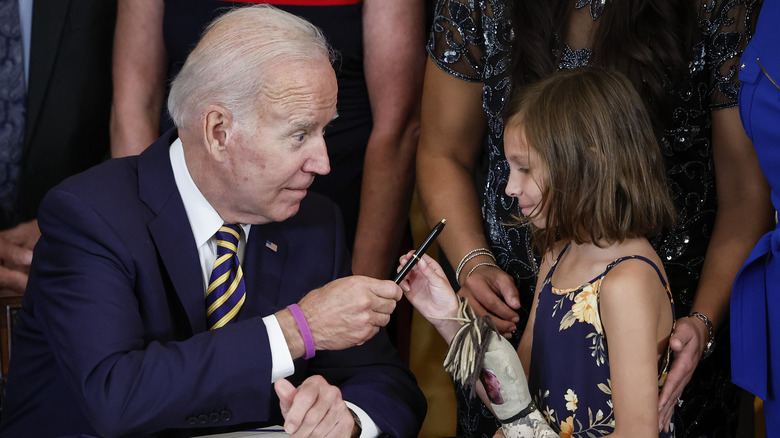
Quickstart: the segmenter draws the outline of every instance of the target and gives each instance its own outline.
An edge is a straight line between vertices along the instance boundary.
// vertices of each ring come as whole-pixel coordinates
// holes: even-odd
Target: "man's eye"
[[[293,137],[295,141],[300,142],[304,141],[305,137],[305,134],[296,134],[298,135],[294,135],[294,137]]]

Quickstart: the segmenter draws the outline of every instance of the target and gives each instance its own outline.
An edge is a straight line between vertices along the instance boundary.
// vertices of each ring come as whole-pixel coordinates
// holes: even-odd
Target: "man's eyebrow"
[[[307,130],[316,125],[316,123],[309,121],[297,121],[292,124],[297,128],[302,129],[307,129]],[[338,113],[336,113],[330,121],[331,122],[337,119],[338,117]]]
[[[315,125],[315,123],[308,121],[297,121],[293,123],[293,124],[296,128],[308,130],[309,129]]]

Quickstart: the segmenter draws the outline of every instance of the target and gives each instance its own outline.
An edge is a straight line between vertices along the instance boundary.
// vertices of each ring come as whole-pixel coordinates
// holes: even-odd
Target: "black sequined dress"
[[[651,242],[662,259],[669,278],[678,317],[687,315],[693,302],[717,210],[712,144],[711,111],[737,105],[739,83],[736,75],[739,58],[751,35],[761,1],[741,0],[695,0],[697,15],[697,32],[694,38],[689,66],[690,80],[677,94],[672,123],[659,140],[664,155],[669,187],[679,215],[676,228],[665,231]],[[503,193],[510,172],[503,153],[503,108],[511,93],[509,69],[512,40],[509,5],[501,0],[438,0],[427,50],[430,57],[438,67],[454,77],[483,84],[483,105],[488,121],[486,152],[488,162],[482,196],[483,224],[487,238],[500,266],[514,277],[518,287],[523,308],[530,309],[535,283],[535,264],[531,253],[530,232],[506,226],[517,211],[515,201]],[[737,418],[738,390],[730,381],[730,371],[728,323],[724,322],[717,338],[717,347],[713,355],[702,361],[682,397],[685,402],[675,422],[678,436],[734,436]],[[468,401],[468,391],[457,386],[459,436],[491,437],[499,425],[479,399]],[[572,68],[588,64],[594,54],[588,49],[572,50],[566,46],[558,68]]]

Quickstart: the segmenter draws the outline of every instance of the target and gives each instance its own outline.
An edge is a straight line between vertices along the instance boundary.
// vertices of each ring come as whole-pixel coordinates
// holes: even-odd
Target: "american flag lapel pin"
[[[269,240],[267,240],[265,246],[271,250],[275,252],[277,252],[278,248],[277,244],[274,243]]]

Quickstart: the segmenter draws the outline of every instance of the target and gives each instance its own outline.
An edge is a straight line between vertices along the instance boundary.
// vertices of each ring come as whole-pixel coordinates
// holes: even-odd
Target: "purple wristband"
[[[306,319],[301,310],[297,304],[292,304],[287,307],[290,311],[296,321],[304,343],[305,351],[304,359],[310,359],[314,357],[316,352],[315,345],[311,332]]]

